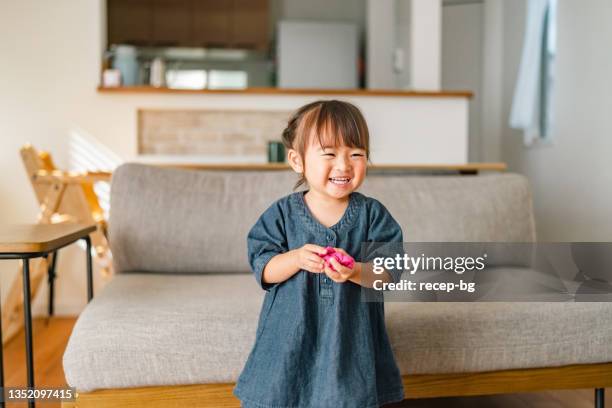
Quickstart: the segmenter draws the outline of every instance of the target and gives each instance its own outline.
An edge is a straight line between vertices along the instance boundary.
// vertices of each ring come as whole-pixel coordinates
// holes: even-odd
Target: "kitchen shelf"
[[[489,163],[444,164],[388,164],[370,165],[367,169],[376,172],[409,172],[413,171],[418,172],[455,172],[463,174],[476,174],[481,171],[489,171],[502,172],[507,170],[507,163],[495,162]],[[177,162],[173,163],[169,162],[159,163],[149,161],[144,163],[164,167],[168,167],[198,170],[262,171],[260,170],[277,171],[285,171],[290,169],[289,165],[285,163],[238,163],[234,164],[228,163],[183,163]]]
[[[470,98],[474,95],[469,91],[410,91],[394,90],[372,89],[310,89],[288,88],[266,88],[226,89],[219,89],[215,90],[209,89],[184,89],[158,88],[150,86],[104,87],[100,86],[96,89],[101,93],[135,94],[142,93],[183,94],[228,94],[261,95],[341,95],[364,96],[414,97],[437,98]]]

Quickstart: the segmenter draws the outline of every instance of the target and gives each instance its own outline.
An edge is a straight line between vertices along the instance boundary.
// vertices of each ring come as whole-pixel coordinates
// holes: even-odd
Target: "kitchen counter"
[[[474,95],[468,91],[415,91],[363,89],[308,89],[286,88],[257,88],[235,89],[184,89],[158,88],[150,86],[105,87],[99,86],[97,92],[104,93],[150,93],[173,94],[213,94],[278,95],[339,95],[362,96],[380,96],[430,98],[470,98]]]
[[[470,92],[432,92],[389,90],[339,89],[294,89],[256,88],[241,90],[182,90],[136,86],[119,88],[99,88],[98,95],[112,106],[122,107],[112,114],[113,130],[117,132],[117,138],[132,137],[136,138],[135,154],[187,155],[191,150],[195,154],[212,156],[193,162],[242,163],[265,163],[265,140],[278,140],[287,119],[265,122],[263,128],[257,127],[257,120],[249,126],[259,132],[250,144],[238,145],[245,132],[239,128],[247,122],[239,120],[233,122],[235,129],[225,132],[241,136],[220,136],[209,129],[210,138],[224,148],[192,150],[188,146],[175,145],[175,150],[164,148],[143,151],[143,132],[147,129],[144,125],[142,112],[162,111],[168,114],[186,112],[182,127],[174,127],[197,140],[200,127],[213,126],[213,122],[204,122],[199,119],[192,123],[185,118],[197,116],[197,112],[227,114],[228,118],[243,115],[288,115],[298,108],[319,99],[338,99],[355,104],[361,111],[366,119],[370,135],[370,147],[373,163],[386,165],[422,163],[448,165],[464,164],[468,162],[468,125],[470,97]],[[259,150],[249,149],[257,143]],[[175,126],[168,122],[169,129]]]

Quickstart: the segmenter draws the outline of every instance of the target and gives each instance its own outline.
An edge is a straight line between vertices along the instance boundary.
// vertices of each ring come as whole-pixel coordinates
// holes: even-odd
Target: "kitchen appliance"
[[[316,88],[353,89],[358,87],[358,33],[356,24],[343,22],[301,21],[290,21],[286,20],[278,23],[278,39],[277,48],[278,70],[278,87],[283,88]]]

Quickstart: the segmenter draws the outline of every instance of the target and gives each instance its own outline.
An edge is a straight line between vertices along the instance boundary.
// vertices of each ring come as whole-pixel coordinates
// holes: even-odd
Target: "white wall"
[[[612,239],[612,165],[612,53],[609,48],[612,37],[612,3],[608,0],[592,0],[586,1],[558,0],[558,46],[555,83],[553,132],[551,145],[527,148],[522,145],[522,135],[507,126],[520,55],[525,16],[525,0],[504,1],[503,84],[503,112],[502,159],[508,162],[511,169],[529,176],[533,189],[539,238],[543,240],[586,241],[608,241]]]
[[[394,57],[394,64],[400,63],[400,67],[394,67],[395,81],[395,86],[399,89],[410,89],[412,84],[411,67],[411,51],[412,7],[411,1],[407,0],[395,0],[395,47],[398,53]]]
[[[441,0],[367,0],[367,26],[366,41],[367,61],[366,86],[370,89],[403,89],[436,91],[441,89],[441,4]]]
[[[370,89],[393,89],[397,88],[396,78],[394,73],[392,55],[396,46],[396,33],[394,24],[389,23],[395,21],[395,6],[396,0],[367,0],[367,23],[366,46],[366,86]]]
[[[51,2],[36,0],[0,1],[0,90],[0,223],[35,222],[37,214],[36,200],[19,157],[19,148],[28,141],[36,147],[51,152],[59,168],[68,168],[69,133],[76,128],[90,135],[125,159],[132,159],[136,153],[137,108],[210,108],[292,110],[318,96],[293,95],[272,97],[252,95],[105,94],[96,92],[103,44],[103,0],[55,0]],[[467,103],[464,99],[424,98],[385,98],[355,97],[347,98],[361,107],[371,128],[373,161],[380,163],[407,161],[426,163],[466,161]],[[75,246],[62,251],[59,257],[56,305],[57,314],[77,314],[85,304],[84,254]],[[17,270],[16,262],[0,261],[0,288],[4,299]],[[44,312],[44,298],[39,296],[34,306],[34,314]],[[98,279],[95,290],[100,290],[103,284]],[[242,160],[261,161],[265,159],[258,157]]]
[[[504,0],[485,0],[483,4],[483,50],[482,81],[480,134],[481,145],[479,152],[480,160],[487,162],[497,162],[501,160],[501,135],[502,129],[503,63],[503,21],[503,6]]]
[[[96,130],[97,136],[123,154],[130,152],[134,146],[128,141],[122,141],[120,134],[111,132],[116,123],[100,114],[100,104],[90,104],[97,96],[93,85],[97,83],[99,54],[99,1],[82,2],[62,1],[47,3],[36,1],[7,1],[0,1],[0,51],[3,55],[0,73],[0,223],[35,222],[37,213],[36,200],[20,160],[19,149],[27,141],[39,148],[52,152],[56,164],[63,167],[67,162],[67,140],[70,127],[77,125]],[[56,311],[76,312],[85,299],[84,273],[85,261],[84,253],[73,245],[62,251],[59,258],[59,276],[56,288]],[[1,261],[0,266],[0,287],[4,300],[17,271],[17,261]],[[38,296],[34,309],[35,313],[44,306],[44,296]]]
[[[467,3],[463,0],[447,0],[443,2],[442,35],[442,89],[470,89],[474,96],[470,101],[469,116],[469,161],[501,162],[502,107],[503,81],[503,0],[485,0]]]
[[[459,4],[443,5],[442,10],[441,82],[443,89],[452,90],[462,90],[469,89],[475,95],[470,99],[469,118],[469,160],[475,162],[482,161],[481,119],[482,103],[482,87],[484,63],[483,59],[484,21],[484,3],[471,3],[469,4]]]
[[[442,4],[441,0],[411,0],[410,19],[410,46],[409,50],[410,54],[408,60],[410,64],[410,82],[409,86],[414,89],[425,90],[440,90],[441,64],[441,36]]]

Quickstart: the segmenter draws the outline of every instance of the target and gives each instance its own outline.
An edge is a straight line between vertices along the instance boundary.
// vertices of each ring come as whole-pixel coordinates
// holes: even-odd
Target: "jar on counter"
[[[138,65],[136,47],[127,45],[117,45],[112,47],[112,51],[114,56],[113,61],[113,68],[118,69],[121,74],[121,82],[123,86],[128,86],[137,85],[138,83],[139,66]]]
[[[267,148],[268,158],[268,163],[285,163],[285,149],[283,143],[280,141],[276,141],[272,140],[268,142]]]
[[[151,64],[150,75],[150,85],[154,87],[162,87],[166,85],[165,77],[166,71],[165,64],[164,60],[160,57],[156,57]]]

